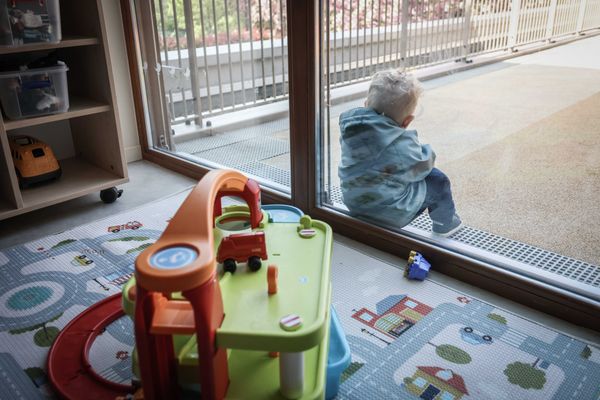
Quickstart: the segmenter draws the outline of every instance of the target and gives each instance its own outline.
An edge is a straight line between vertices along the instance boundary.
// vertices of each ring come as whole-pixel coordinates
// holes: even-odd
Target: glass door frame
[[[313,217],[328,222],[336,233],[405,259],[412,249],[424,253],[437,271],[452,277],[581,326],[597,329],[600,325],[600,303],[568,291],[507,270],[495,265],[439,247],[420,239],[363,222],[326,206],[322,205],[319,197],[324,158],[321,154],[324,142],[323,132],[325,126],[323,94],[322,41],[321,31],[324,3],[320,0],[308,0],[304,1],[286,0],[288,28],[289,101],[291,177],[291,198],[267,188],[263,189],[263,202],[295,205]],[[138,130],[144,159],[198,180],[210,170],[204,167],[149,147],[139,71],[139,44],[132,13],[132,0],[120,0],[127,47]]]

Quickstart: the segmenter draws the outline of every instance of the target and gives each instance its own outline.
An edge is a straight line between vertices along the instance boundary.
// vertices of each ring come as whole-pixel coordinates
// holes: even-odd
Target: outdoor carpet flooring
[[[500,140],[462,158],[446,163],[442,168],[451,177],[454,197],[462,219],[467,225],[591,263],[600,266],[600,236],[597,231],[600,224],[600,208],[597,203],[600,193],[600,92],[536,122]]]
[[[422,282],[409,281],[403,278],[402,270],[344,245],[335,243],[332,264],[333,304],[341,321],[352,351],[352,363],[343,375],[338,399],[539,399],[598,399],[600,395],[600,348],[563,334],[430,280]],[[53,396],[44,371],[48,349],[56,335],[74,317],[96,302],[120,291],[120,286],[131,273],[136,255],[157,239],[186,195],[181,194],[74,229],[0,251],[0,399],[32,399]],[[131,322],[123,317],[107,329],[93,344],[90,354],[92,367],[104,377],[117,382],[130,381],[133,338]],[[112,233],[110,227],[125,225],[118,233]]]

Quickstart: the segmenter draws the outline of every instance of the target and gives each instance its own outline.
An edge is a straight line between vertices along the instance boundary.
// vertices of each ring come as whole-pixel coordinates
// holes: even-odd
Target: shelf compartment
[[[62,169],[62,176],[58,180],[30,188],[21,190],[21,194],[23,199],[23,207],[18,209],[11,206],[3,200],[0,200],[0,220],[41,208],[76,198],[92,193],[99,193],[101,190],[125,183],[129,180],[95,166],[80,158],[72,158],[59,161]]]
[[[62,169],[62,176],[58,180],[27,189],[21,191],[24,207],[30,210],[44,207],[95,192],[127,182],[127,179],[93,165],[86,161],[80,158],[72,158],[59,161]]]
[[[75,47],[96,45],[99,44],[99,40],[95,37],[73,36],[68,36],[58,43],[34,43],[20,46],[0,47],[0,55],[21,53],[25,52],[51,50],[61,48]]]
[[[5,120],[4,124],[7,131],[15,129],[33,126],[74,118],[95,114],[107,112],[111,110],[111,106],[110,105],[87,99],[74,97],[76,98],[70,98],[70,110],[64,113],[48,115],[18,120]]]

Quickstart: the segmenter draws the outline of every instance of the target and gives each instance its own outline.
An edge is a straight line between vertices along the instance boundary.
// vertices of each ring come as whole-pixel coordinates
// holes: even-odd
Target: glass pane
[[[597,200],[600,189],[600,144],[599,137],[600,77],[599,38],[583,39],[533,54],[501,60],[514,50],[545,47],[548,42],[581,37],[576,32],[600,25],[600,9],[579,7],[586,2],[459,0],[414,1],[410,0],[329,0],[322,3],[322,113],[324,117],[319,162],[322,207],[338,210],[366,221],[596,299],[600,298],[600,234],[600,210]],[[438,234],[458,224],[448,203],[443,201],[449,190],[463,225],[457,232],[447,236]],[[452,188],[430,172],[434,166],[447,175]],[[412,89],[409,76],[421,78],[422,95]],[[472,63],[491,60],[498,62],[466,69]]]
[[[150,127],[149,140],[152,147],[173,155],[211,168],[222,167],[237,169],[284,193],[289,193],[290,179],[288,97],[287,33],[285,0],[152,0],[152,10],[141,1],[136,8],[144,77],[148,123]]]

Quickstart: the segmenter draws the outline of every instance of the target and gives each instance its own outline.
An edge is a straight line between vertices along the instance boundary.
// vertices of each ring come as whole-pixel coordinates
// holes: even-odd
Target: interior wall
[[[142,158],[141,147],[139,141],[131,83],[120,6],[120,2],[113,0],[102,0],[103,17],[105,21],[107,32],[108,47],[112,64],[112,71],[114,78],[116,98],[124,148],[127,162],[139,160]]]

